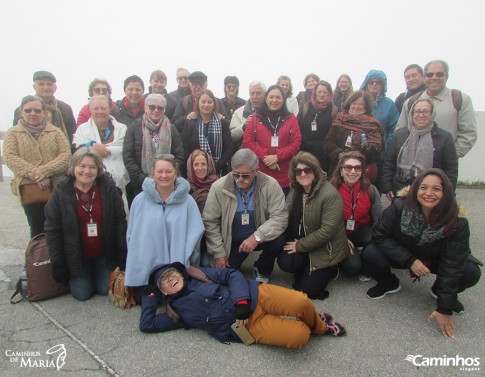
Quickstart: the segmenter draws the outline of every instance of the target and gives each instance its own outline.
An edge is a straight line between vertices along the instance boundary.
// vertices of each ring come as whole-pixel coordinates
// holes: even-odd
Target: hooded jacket
[[[143,332],[162,332],[176,329],[181,327],[165,313],[155,314],[160,303],[169,303],[179,316],[181,321],[186,327],[202,329],[221,342],[241,342],[236,334],[232,331],[231,326],[236,320],[235,304],[241,300],[249,300],[251,314],[255,310],[258,300],[258,289],[259,283],[253,280],[246,280],[240,271],[233,269],[202,268],[210,281],[205,282],[189,276],[185,267],[180,263],[157,265],[150,273],[149,283],[155,293],[155,296],[143,296],[139,328]],[[157,287],[156,277],[160,276],[161,270],[173,267],[180,271],[184,279],[184,285],[181,291],[173,295],[163,295]]]
[[[127,235],[128,254],[126,268],[125,285],[135,287],[142,286],[147,284],[150,271],[155,265],[176,262],[180,262],[186,265],[198,264],[200,242],[204,229],[201,217],[195,200],[189,195],[190,185],[185,179],[178,177],[176,181],[176,188],[163,204],[153,178],[146,178],[143,184],[143,191],[134,200],[131,207]]]
[[[366,91],[368,80],[375,79],[379,79],[383,84],[382,92],[378,95],[375,107],[372,112],[372,115],[379,120],[384,132],[385,148],[389,144],[393,137],[395,128],[399,118],[399,113],[395,104],[390,98],[386,97],[387,87],[387,78],[384,72],[380,70],[371,70],[366,76],[359,90]]]

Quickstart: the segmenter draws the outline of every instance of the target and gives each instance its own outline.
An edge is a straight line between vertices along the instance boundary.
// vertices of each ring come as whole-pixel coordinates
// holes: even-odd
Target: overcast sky
[[[356,89],[370,69],[381,69],[388,75],[388,94],[393,100],[404,88],[402,69],[410,63],[424,64],[431,59],[442,58],[450,63],[448,86],[458,88],[471,95],[476,110],[484,110],[484,95],[478,91],[483,83],[481,72],[485,66],[485,55],[481,47],[484,37],[483,2],[479,1],[356,1],[280,1],[139,1],[113,0],[55,1],[17,1],[5,0],[0,15],[0,31],[2,58],[1,81],[4,87],[0,110],[0,129],[6,130],[11,124],[14,110],[24,95],[32,94],[32,73],[37,70],[50,70],[58,79],[56,97],[72,105],[76,118],[81,106],[87,102],[89,82],[95,77],[104,77],[112,84],[114,100],[123,98],[122,84],[127,75],[138,74],[148,84],[149,74],[156,69],[162,69],[168,76],[168,91],[176,89],[175,72],[178,66],[204,71],[208,75],[209,86],[219,98],[223,96],[223,78],[228,75],[237,75],[241,83],[240,96],[247,97],[247,86],[250,81],[259,79],[269,85],[274,83],[279,75],[286,74],[292,78],[295,94],[301,89],[304,76],[312,71],[333,85],[341,73],[349,73]]]

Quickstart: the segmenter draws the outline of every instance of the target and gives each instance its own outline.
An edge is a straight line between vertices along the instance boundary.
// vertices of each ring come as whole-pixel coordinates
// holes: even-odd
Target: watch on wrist
[[[260,237],[256,234],[254,234],[255,240],[259,243],[262,241]]]

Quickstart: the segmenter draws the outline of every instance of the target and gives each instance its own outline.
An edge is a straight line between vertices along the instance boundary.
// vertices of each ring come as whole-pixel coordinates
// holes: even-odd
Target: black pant
[[[45,214],[44,210],[46,203],[33,203],[31,204],[27,204],[23,206],[24,211],[27,218],[30,229],[31,237],[32,238],[38,234],[44,233]]]
[[[272,241],[270,241],[261,243],[256,250],[262,250],[261,254],[255,263],[254,266],[258,269],[259,273],[266,275],[270,275],[273,271],[275,259],[283,249],[285,241],[285,235],[281,235]],[[231,246],[231,251],[229,257],[229,264],[230,268],[240,269],[243,262],[248,257],[249,253],[239,252],[240,242],[233,242]]]
[[[370,224],[368,224],[352,232],[350,236],[348,236],[349,240],[354,244],[355,248],[354,253],[347,256],[339,265],[343,271],[351,275],[356,275],[362,272],[364,274],[367,276],[367,268],[363,265],[362,258],[362,253],[356,247],[365,247],[370,243],[372,235],[372,228]]]
[[[374,244],[370,244],[364,251],[364,262],[369,269],[371,276],[379,283],[387,283],[395,281],[396,277],[391,273],[391,268],[406,269],[406,267],[401,266],[395,262],[386,257]],[[479,281],[481,274],[480,269],[476,263],[467,260],[464,273],[458,284],[458,293],[462,292],[466,289],[475,285]],[[437,274],[438,270],[438,266],[436,264],[429,267],[432,274]]]
[[[310,258],[308,253],[300,253],[288,254],[285,250],[278,256],[277,263],[281,270],[295,274],[293,288],[301,291],[307,294],[308,297],[312,299],[317,298],[325,289],[329,281],[338,275],[338,266],[333,266],[316,270],[310,270]]]

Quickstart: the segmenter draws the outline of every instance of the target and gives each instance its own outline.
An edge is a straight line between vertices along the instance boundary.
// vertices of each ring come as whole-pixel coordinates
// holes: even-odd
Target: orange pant
[[[288,348],[302,348],[308,341],[311,333],[320,334],[325,333],[326,327],[313,303],[304,293],[274,285],[268,284],[260,284],[258,290],[258,302],[254,312],[250,317],[246,327],[255,339],[256,343],[280,346],[284,346]],[[285,318],[280,316],[292,317],[295,319]]]

